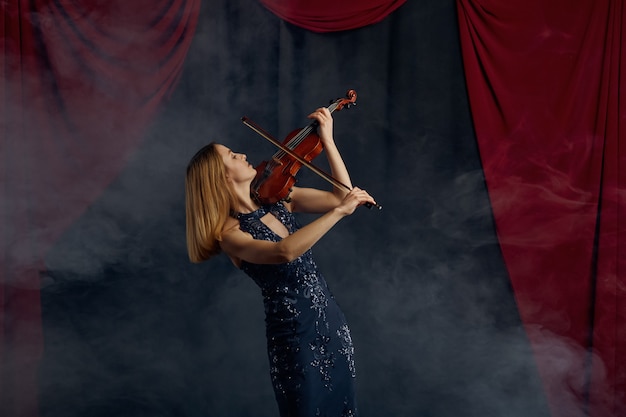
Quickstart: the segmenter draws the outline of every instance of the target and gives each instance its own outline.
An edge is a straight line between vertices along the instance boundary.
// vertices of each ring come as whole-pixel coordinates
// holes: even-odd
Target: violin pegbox
[[[344,107],[349,108],[352,106],[356,106],[356,101],[357,95],[355,90],[351,89],[347,91],[345,98],[340,98],[330,102],[329,110],[334,111],[339,111]]]

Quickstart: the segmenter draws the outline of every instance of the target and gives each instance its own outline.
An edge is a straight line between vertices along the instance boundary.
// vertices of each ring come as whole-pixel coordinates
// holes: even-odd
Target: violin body
[[[289,201],[289,195],[293,186],[297,181],[295,176],[301,168],[303,164],[288,154],[284,153],[279,157],[275,156],[269,161],[263,161],[256,168],[257,174],[251,186],[255,198],[262,204],[272,204],[282,200]],[[323,146],[319,137],[316,133],[310,133],[292,150],[309,163],[322,152]],[[287,145],[296,135],[300,133],[300,130],[295,130],[288,135],[282,144]]]

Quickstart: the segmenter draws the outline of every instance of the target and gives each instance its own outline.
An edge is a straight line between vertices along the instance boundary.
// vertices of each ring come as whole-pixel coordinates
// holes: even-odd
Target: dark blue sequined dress
[[[349,329],[343,314],[329,290],[312,257],[310,250],[290,263],[261,265],[242,262],[241,269],[252,278],[261,289],[264,300],[267,342],[271,377],[281,417],[350,417],[357,416],[354,392],[355,369],[354,364],[354,350]],[[270,213],[283,223],[292,234],[299,226],[293,215],[280,202],[247,214],[237,214],[241,230],[249,233],[256,239],[278,241],[282,238],[277,235],[260,220],[265,214]]]

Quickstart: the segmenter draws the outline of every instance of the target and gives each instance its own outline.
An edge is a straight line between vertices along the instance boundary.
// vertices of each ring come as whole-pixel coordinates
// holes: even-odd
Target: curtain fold
[[[112,1],[21,0],[2,3],[0,52],[2,56],[0,87],[0,153],[2,161],[0,169],[0,235],[2,239],[0,258],[0,413],[4,416],[29,416],[37,414],[36,372],[42,346],[39,292],[43,257],[50,246],[116,176],[142,138],[142,133],[176,84],[197,23],[200,0]]]
[[[626,115],[623,104],[626,97],[622,78],[626,71],[624,59],[624,9],[622,0],[578,1],[575,5],[565,0],[500,2],[473,0],[457,0],[460,34],[470,105],[499,239],[516,298],[554,416],[614,416],[626,414],[626,369],[624,365],[625,309],[624,193],[626,188],[624,171],[626,152],[623,146]]]
[[[388,15],[400,7],[407,0],[354,0],[346,1],[322,0],[318,1],[302,0],[259,0],[263,5],[283,20],[308,30],[319,33],[340,31],[354,29],[376,23],[382,20]]]

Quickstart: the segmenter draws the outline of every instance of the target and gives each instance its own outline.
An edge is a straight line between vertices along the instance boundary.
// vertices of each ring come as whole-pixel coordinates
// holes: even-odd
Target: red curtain
[[[626,113],[625,107],[626,45],[624,22],[626,14],[622,0],[511,0],[507,1],[457,0],[460,34],[470,103],[483,166],[502,250],[522,319],[534,351],[553,416],[626,416],[626,289],[625,214],[626,184]]]
[[[283,20],[308,30],[321,33],[353,29],[376,23],[382,20],[389,14],[401,6],[407,0],[354,0],[350,1],[320,0],[316,1],[306,0],[260,0],[263,5]]]
[[[84,0],[18,0],[0,3],[0,53],[2,57],[0,86],[0,236],[0,416],[31,416],[37,414],[36,371],[42,348],[42,339],[39,294],[42,260],[48,248],[103,190],[124,166],[126,159],[141,139],[142,133],[164,99],[168,97],[178,78],[197,23],[200,0],[110,0],[103,2]]]

